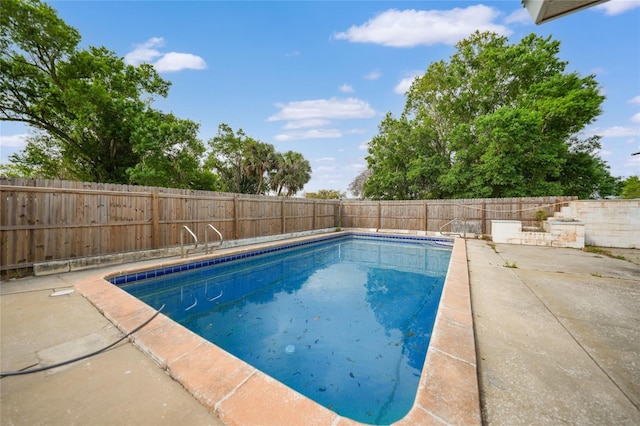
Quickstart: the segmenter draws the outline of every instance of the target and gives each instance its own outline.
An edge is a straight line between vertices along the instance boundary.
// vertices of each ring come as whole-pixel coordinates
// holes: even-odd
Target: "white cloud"
[[[339,90],[344,93],[352,93],[355,91],[353,87],[352,86],[347,84],[344,84],[339,87]]]
[[[376,113],[367,102],[353,98],[340,99],[336,98],[325,99],[291,102],[284,104],[275,104],[281,110],[267,119],[269,121],[287,121],[283,129],[292,131],[279,134],[273,138],[278,141],[284,141],[325,138],[339,138],[347,134],[365,133],[365,130],[359,129],[341,130],[326,127],[331,124],[331,120],[344,119],[372,118]],[[298,129],[307,129],[300,131],[295,131]]]
[[[603,10],[607,16],[613,16],[618,15],[633,9],[640,6],[640,0],[610,0],[606,2],[596,6],[594,8],[599,10]]]
[[[635,104],[640,104],[640,96],[635,96],[635,97],[629,100],[628,103]]]
[[[336,160],[334,157],[322,157],[314,160],[316,162],[332,162]]]
[[[201,57],[186,53],[169,52],[161,57],[154,65],[154,66],[158,72],[173,72],[188,69],[201,70],[207,68],[207,64]]]
[[[365,141],[360,144],[359,143],[358,149],[360,150],[367,151],[369,146],[369,141]]]
[[[491,31],[503,35],[510,35],[511,31],[506,27],[493,22],[500,14],[499,10],[483,5],[475,5],[464,8],[456,8],[449,10],[403,10],[391,9],[381,13],[374,18],[359,26],[353,26],[346,31],[335,34],[335,39],[343,39],[352,42],[380,44],[393,47],[412,47],[420,45],[431,45],[440,43],[452,45],[476,31]]]
[[[324,173],[331,172],[335,171],[336,167],[334,166],[321,166],[316,168],[313,170],[319,172]]]
[[[295,57],[300,56],[300,52],[296,50],[297,51],[293,51],[284,55],[287,57]]]
[[[26,146],[28,134],[18,134],[16,135],[10,135],[8,136],[0,135],[0,147],[13,148],[21,148]]]
[[[351,129],[345,132],[345,134],[361,134],[366,133],[366,131],[365,129],[361,129],[353,128],[355,129]]]
[[[602,149],[600,149],[599,152],[599,156],[602,158],[608,157],[612,155],[612,152],[608,150]]]
[[[344,177],[340,174],[325,174],[318,176],[318,179],[323,182],[324,187],[343,183],[342,182],[342,178]]]
[[[364,78],[368,80],[376,80],[382,76],[381,72],[377,70],[375,70],[370,73],[365,75]]]
[[[606,128],[596,128],[590,129],[584,132],[587,136],[598,135],[602,137],[619,137],[640,136],[640,128],[617,126],[613,126]]]
[[[294,132],[279,134],[274,137],[275,140],[283,142],[294,140],[315,139],[319,138],[326,139],[331,139],[340,138],[343,134],[342,132],[336,129],[310,129],[312,130],[298,132]]]
[[[292,120],[325,119],[342,119],[369,118],[374,117],[376,113],[367,102],[353,98],[339,99],[337,98],[290,102],[287,104],[275,104],[281,110],[267,119],[269,121]]]
[[[142,63],[150,63],[155,58],[162,55],[156,48],[164,46],[164,39],[160,37],[153,37],[146,42],[141,44],[134,44],[134,50],[125,55],[124,59],[125,63],[132,65],[138,65]]]
[[[636,123],[640,123],[640,112],[632,116],[631,121],[632,122]]]
[[[288,130],[293,129],[307,128],[314,127],[322,127],[332,123],[328,120],[322,119],[306,119],[304,120],[299,120],[290,122],[283,126],[283,128]]]
[[[355,164],[349,164],[344,167],[345,170],[361,172],[363,170],[367,168],[367,165],[362,163],[357,163]]]
[[[421,73],[416,71],[409,76],[404,78],[394,87],[394,91],[395,93],[404,95],[410,88],[412,84],[416,77],[420,77]]]
[[[521,8],[507,16],[505,19],[505,23],[510,24],[514,23],[519,24],[531,24],[534,22],[530,14],[527,9]]]
[[[189,53],[181,53],[175,52],[163,53],[156,49],[164,46],[164,39],[160,37],[153,37],[146,42],[138,45],[134,45],[134,50],[125,55],[124,59],[126,64],[134,65],[138,65],[142,63],[149,63],[153,65],[158,72],[173,72],[185,69],[193,69],[197,70],[206,69],[207,65],[203,58]]]

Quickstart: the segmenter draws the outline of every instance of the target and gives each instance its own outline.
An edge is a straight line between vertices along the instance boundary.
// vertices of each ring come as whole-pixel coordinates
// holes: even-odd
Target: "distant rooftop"
[[[521,0],[523,5],[529,12],[533,18],[536,24],[541,24],[596,5],[605,2],[609,0]]]

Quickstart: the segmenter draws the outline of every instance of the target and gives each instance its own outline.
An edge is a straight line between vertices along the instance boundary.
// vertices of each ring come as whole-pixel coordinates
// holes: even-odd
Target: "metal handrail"
[[[446,232],[446,233],[442,231],[443,228],[452,223],[461,220],[457,218],[454,218],[440,227],[439,230],[440,234],[447,235],[457,235],[462,238],[464,236],[460,233],[454,232]],[[465,234],[464,238],[466,238],[466,225],[465,228],[464,234]],[[466,223],[466,218],[465,221]]]
[[[192,251],[196,249],[198,245],[198,240],[196,235],[195,234],[188,226],[184,225],[181,229],[180,234],[181,257],[187,257],[190,251]],[[195,242],[195,244],[193,248],[189,249],[186,250],[186,254],[185,255],[184,242],[184,232],[185,230],[190,234]]]
[[[205,228],[205,253],[207,254],[209,253],[208,234],[208,228],[212,229],[215,233],[217,233],[220,239],[220,241],[213,247],[217,247],[221,246],[224,241],[224,239],[221,233],[211,224],[207,224]]]

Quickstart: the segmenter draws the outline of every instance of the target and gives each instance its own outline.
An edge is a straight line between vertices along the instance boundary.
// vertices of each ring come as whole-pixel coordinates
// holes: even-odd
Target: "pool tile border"
[[[450,245],[452,240],[448,238],[418,237],[403,235],[386,235],[370,234],[354,232],[345,232],[323,237],[317,237],[307,240],[270,246],[263,249],[244,251],[237,253],[196,261],[183,260],[185,263],[141,271],[126,272],[113,276],[108,276],[108,281],[116,285],[122,285],[149,278],[159,277],[164,275],[218,264],[230,261],[243,259],[263,254],[302,246],[318,242],[329,241],[338,238],[343,238],[350,235],[358,237],[380,239],[414,241],[423,241],[427,240],[431,242]]]
[[[359,425],[355,421],[342,417],[272,378],[161,314],[146,326],[131,336],[132,343],[149,356],[198,400],[226,424],[233,425],[255,424],[268,425]],[[414,406],[406,416],[394,424],[401,426],[420,424],[449,424],[482,425],[481,421],[477,367],[465,242],[462,238],[455,238],[451,258]],[[107,274],[101,274],[74,284],[76,289],[124,333],[128,333],[155,313],[153,309],[107,280],[117,276],[142,277],[152,268],[156,270],[170,270],[187,267],[186,259],[170,262]],[[365,233],[341,232],[325,238],[316,236],[298,238],[289,243],[267,243],[222,251],[217,256],[195,257],[187,260],[190,264],[202,265],[224,257],[247,258],[248,251],[282,249],[347,235],[373,236]],[[378,238],[407,239],[424,239],[424,237],[385,234],[374,236]],[[451,243],[451,239],[435,239]]]

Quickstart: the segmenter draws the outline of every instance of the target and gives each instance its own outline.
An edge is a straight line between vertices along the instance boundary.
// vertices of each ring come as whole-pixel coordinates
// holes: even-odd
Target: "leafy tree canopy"
[[[150,107],[155,96],[167,96],[170,83],[162,79],[150,65],[131,66],[104,47],[79,48],[80,34],[57,16],[55,10],[37,0],[1,0],[0,5],[0,120],[26,123],[36,130],[28,140],[25,150],[12,156],[9,171],[42,177],[74,179],[113,183],[131,183],[183,187],[215,187],[215,180],[210,176],[197,176],[199,157],[204,151],[204,146],[196,137],[198,127],[195,123],[156,111]]]
[[[415,80],[407,94],[405,109],[398,119],[388,113],[379,126],[379,132],[369,143],[368,167],[370,175],[363,184],[364,195],[372,198],[391,199],[502,197],[561,195],[577,195],[583,198],[608,195],[615,189],[615,180],[609,174],[608,166],[596,156],[600,146],[598,136],[581,140],[576,135],[600,114],[603,98],[593,75],[585,77],[565,71],[567,64],[558,58],[560,42],[530,34],[516,44],[508,44],[508,39],[489,32],[477,32],[456,45],[456,52],[448,62],[440,61],[431,64],[423,76]]]
[[[220,178],[223,191],[239,193],[266,194],[271,190],[278,195],[292,196],[303,188],[310,179],[311,169],[309,162],[300,153],[289,151],[283,154],[276,152],[273,145],[258,141],[246,135],[242,129],[235,131],[228,125],[223,123],[219,125],[217,134],[208,143],[211,150],[204,165],[215,172]]]
[[[345,198],[346,194],[337,190],[326,189],[322,189],[315,192],[309,192],[305,193],[305,198],[316,199],[338,199]]]
[[[638,176],[631,176],[622,182],[622,190],[621,194],[622,198],[627,199],[636,199],[640,198],[640,180]]]
[[[288,151],[283,154],[277,154],[276,159],[276,168],[270,173],[270,187],[278,196],[282,195],[289,196],[295,195],[298,191],[302,190],[304,186],[311,178],[311,167],[309,161],[300,153],[292,151]]]

